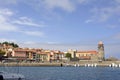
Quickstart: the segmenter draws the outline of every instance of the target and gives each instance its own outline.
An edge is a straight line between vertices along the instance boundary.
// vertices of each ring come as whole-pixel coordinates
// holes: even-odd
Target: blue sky
[[[1,42],[6,41],[14,42],[19,44],[21,48],[22,47],[29,47],[38,48],[63,50],[66,51],[67,49],[88,50],[97,50],[97,45],[99,41],[103,41],[103,42],[105,46],[105,55],[106,57],[113,56],[120,58],[120,49],[119,51],[120,43],[120,0],[0,0],[0,40]]]

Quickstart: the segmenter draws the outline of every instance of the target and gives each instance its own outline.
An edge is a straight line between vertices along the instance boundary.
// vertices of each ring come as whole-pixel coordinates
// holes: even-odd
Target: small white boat
[[[0,80],[25,80],[25,77],[23,75],[19,74],[15,73],[17,74],[13,73],[4,72],[0,72]]]
[[[95,62],[94,67],[97,67],[97,63],[96,64]]]

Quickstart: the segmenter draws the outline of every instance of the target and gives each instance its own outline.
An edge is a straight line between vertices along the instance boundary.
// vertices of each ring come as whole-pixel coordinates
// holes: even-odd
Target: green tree
[[[9,43],[5,41],[6,42],[1,43],[4,44],[8,45]]]
[[[12,42],[13,43],[8,43],[11,45],[15,48],[20,47],[18,45]]]
[[[12,42],[11,43],[6,41],[0,44],[3,44],[10,45],[14,47],[15,48],[20,47],[18,45]]]
[[[0,51],[0,56],[4,56],[5,55],[5,51],[1,50]]]
[[[66,53],[65,57],[69,59],[71,59],[71,54],[70,53]]]

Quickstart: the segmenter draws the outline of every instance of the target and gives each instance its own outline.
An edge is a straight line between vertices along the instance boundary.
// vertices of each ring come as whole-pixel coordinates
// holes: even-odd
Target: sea
[[[0,67],[0,71],[4,70],[8,72],[15,73],[23,74],[25,76],[26,80],[120,80],[120,68],[103,67],[18,67],[20,68],[16,67],[10,67],[4,68],[6,67]]]

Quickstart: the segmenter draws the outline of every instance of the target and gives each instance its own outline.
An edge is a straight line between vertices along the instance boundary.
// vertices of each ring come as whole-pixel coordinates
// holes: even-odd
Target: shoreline
[[[82,67],[108,67],[113,64],[114,64],[119,67],[120,67],[120,61],[105,61],[99,62],[85,61],[81,61],[77,62],[66,62],[68,63],[58,62],[59,63],[55,62],[51,62],[53,63],[48,62],[40,63],[18,63],[14,62],[10,63],[0,63],[0,67],[8,66],[9,67],[18,67],[16,66],[25,67],[60,67],[69,66]]]

